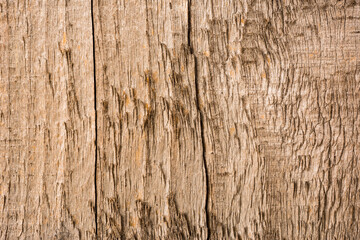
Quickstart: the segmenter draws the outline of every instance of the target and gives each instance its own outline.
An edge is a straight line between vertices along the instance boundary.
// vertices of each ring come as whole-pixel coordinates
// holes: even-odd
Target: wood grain
[[[0,69],[0,173],[0,239],[83,239],[95,238],[95,194],[94,190],[95,142],[93,79],[92,38],[90,4],[85,1],[0,1],[0,60],[1,64]]]
[[[360,24],[360,0],[310,0],[306,1],[290,0],[275,1],[265,0],[99,0],[85,1],[75,0],[15,2],[0,0],[0,154],[1,158],[0,203],[1,214],[0,239],[34,238],[77,239],[354,239],[360,239],[359,137],[360,115],[360,52],[359,48]]]

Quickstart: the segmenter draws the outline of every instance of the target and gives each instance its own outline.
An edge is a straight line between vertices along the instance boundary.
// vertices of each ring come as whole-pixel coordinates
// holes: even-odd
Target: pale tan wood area
[[[10,1],[0,0],[0,174],[0,239],[84,239],[95,238],[95,190],[94,186],[95,158],[95,121],[91,14],[90,2],[80,0],[64,1]]]
[[[308,0],[92,0],[10,1],[0,0],[0,239],[276,239],[360,239],[360,168],[359,164],[360,90],[360,1]]]

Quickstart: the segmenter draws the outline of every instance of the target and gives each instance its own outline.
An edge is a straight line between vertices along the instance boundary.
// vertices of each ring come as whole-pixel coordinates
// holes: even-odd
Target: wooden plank
[[[95,203],[94,178],[95,158],[94,91],[92,51],[92,38],[90,2],[77,0],[71,1],[9,1],[1,0],[0,5],[0,119],[0,220],[0,239],[75,239],[95,237],[95,220],[94,211]]]
[[[99,146],[98,183],[99,236],[105,238],[118,237],[150,239],[173,238],[196,236],[200,238],[206,236],[206,215],[204,210],[206,194],[200,120],[200,116],[197,107],[195,80],[195,61],[189,49],[187,35],[188,3],[184,1],[137,1],[95,1],[95,19],[97,90]]]
[[[325,1],[270,1],[253,0],[249,1],[194,1],[192,38],[197,64],[201,110],[204,116],[206,160],[209,166],[210,192],[209,203],[211,239],[359,239],[359,233],[359,153],[360,144],[358,140],[359,118],[359,59],[358,37],[360,22],[360,5],[358,1],[345,2]]]

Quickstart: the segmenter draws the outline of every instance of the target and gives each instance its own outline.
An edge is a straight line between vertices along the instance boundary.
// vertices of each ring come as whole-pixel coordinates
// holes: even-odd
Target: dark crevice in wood
[[[195,74],[195,83],[196,99],[196,103],[198,110],[200,114],[200,124],[201,130],[200,128],[201,133],[202,149],[202,153],[204,170],[206,189],[205,203],[206,219],[207,235],[207,239],[210,239],[210,235],[211,231],[210,227],[209,206],[208,207],[209,200],[209,195],[210,189],[209,175],[207,166],[206,155],[205,141],[204,130],[204,117],[202,112],[200,108],[199,99],[199,90],[197,74],[197,59],[194,54],[195,70],[194,68]]]
[[[98,237],[98,213],[97,204],[98,206],[97,199],[97,166],[98,158],[97,160],[98,153],[97,155],[98,145],[98,140],[97,135],[98,137],[97,130],[97,101],[96,76],[96,72],[95,43],[95,35],[94,30],[95,32],[94,19],[94,13],[93,4],[94,4],[93,0],[91,0],[91,12],[92,30],[92,34],[93,54],[93,73],[94,79],[93,77],[94,87],[94,103],[95,123],[95,161],[94,180],[95,196],[94,198],[95,202],[94,206],[95,218],[95,234],[96,240]]]
[[[190,49],[190,52],[193,53],[193,49],[191,43],[191,31],[192,27],[191,20],[191,12],[192,0],[189,0],[188,3],[188,25],[187,38],[187,42]]]
[[[209,207],[208,202],[209,204],[209,195],[210,191],[209,190],[210,186],[208,168],[207,169],[206,152],[205,146],[204,125],[204,117],[202,111],[201,112],[200,101],[199,85],[198,78],[198,60],[195,53],[194,52],[194,47],[191,40],[191,34],[192,24],[191,15],[192,0],[188,0],[188,30],[187,34],[188,46],[190,50],[190,53],[193,55],[194,59],[194,65],[195,77],[194,81],[195,81],[196,103],[197,108],[200,115],[200,129],[202,145],[202,154],[204,170],[206,190],[205,197],[205,205],[206,221],[207,235],[207,239],[210,239],[210,235],[211,231],[210,226]]]

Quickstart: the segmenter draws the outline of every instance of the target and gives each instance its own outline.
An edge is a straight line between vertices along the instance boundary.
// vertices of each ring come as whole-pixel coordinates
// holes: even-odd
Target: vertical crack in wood
[[[192,26],[191,21],[191,12],[192,0],[189,0],[188,3],[188,26],[187,39],[188,45],[192,54],[193,54],[193,51],[191,43],[191,30]]]
[[[95,47],[95,37],[94,30],[95,32],[94,19],[94,13],[93,4],[94,4],[93,0],[91,0],[91,12],[92,30],[92,34],[93,54],[93,73],[94,79],[93,77],[94,87],[94,103],[95,127],[94,125],[95,131],[95,156],[94,183],[94,188],[95,194],[94,198],[95,202],[94,204],[95,222],[95,238],[98,239],[98,213],[97,204],[98,206],[97,199],[97,163],[98,149],[97,126],[98,128],[97,121],[97,104],[96,73],[96,68]]]
[[[195,81],[196,103],[197,108],[200,115],[200,130],[202,146],[202,154],[204,170],[205,180],[206,193],[205,194],[205,207],[206,221],[207,235],[207,239],[210,239],[210,234],[211,232],[210,228],[209,205],[208,207],[209,199],[209,187],[210,189],[209,182],[209,177],[206,159],[205,139],[204,132],[204,117],[200,107],[200,95],[199,91],[198,72],[198,66],[196,54],[194,52],[193,45],[191,40],[192,22],[191,18],[192,14],[191,15],[192,0],[188,0],[188,25],[187,40],[190,51],[194,58],[194,69],[195,75],[194,73],[195,78],[194,81]]]
[[[195,68],[194,66],[195,76],[195,83],[196,99],[196,103],[198,110],[200,114],[200,129],[201,133],[202,149],[203,164],[204,168],[205,182],[206,187],[205,206],[206,219],[207,235],[207,239],[210,239],[210,235],[211,231],[210,227],[209,206],[208,207],[209,199],[209,187],[210,189],[209,182],[209,177],[206,158],[205,138],[204,133],[204,125],[203,114],[200,108],[199,99],[199,90],[197,72],[197,59],[195,55],[192,56],[194,56]]]

